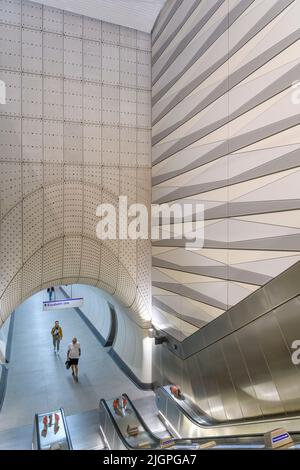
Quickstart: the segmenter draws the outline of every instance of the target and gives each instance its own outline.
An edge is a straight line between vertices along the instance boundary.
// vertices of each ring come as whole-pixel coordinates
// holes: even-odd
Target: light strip
[[[182,437],[177,431],[174,427],[163,414],[159,409],[158,414],[159,414],[166,425],[168,427],[170,427],[175,436],[176,436],[180,439],[182,439]]]
[[[104,444],[108,447],[109,450],[113,450],[110,447],[109,443],[108,442],[105,434],[101,425],[99,427],[102,435],[103,437]]]

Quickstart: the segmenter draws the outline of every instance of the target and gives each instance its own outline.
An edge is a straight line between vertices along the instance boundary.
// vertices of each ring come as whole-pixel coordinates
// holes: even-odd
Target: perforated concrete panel
[[[23,260],[25,261],[29,259],[35,252],[43,246],[43,189],[30,193],[23,201]]]
[[[84,146],[84,164],[87,165],[91,164],[96,165],[100,165],[102,160],[102,129],[99,125],[93,124],[84,124],[83,130]]]
[[[102,108],[102,88],[100,83],[84,82],[83,85],[83,120],[86,122],[94,123],[99,125],[103,121]]]
[[[22,133],[21,128],[21,118],[17,117],[15,118],[11,117],[1,116],[0,121],[0,146],[2,158],[5,162],[6,160],[13,161],[21,161],[21,143],[22,139],[21,137]]]
[[[23,161],[34,162],[43,162],[43,125],[41,120],[30,119],[25,117],[22,121],[22,156]]]
[[[1,221],[1,249],[0,253],[1,257],[1,289],[4,289],[9,283],[9,279],[11,280],[17,272],[21,269],[22,263],[22,213],[21,204],[18,204],[3,217]]]
[[[21,200],[22,194],[22,177],[21,179],[22,171],[22,167],[20,162],[0,162],[0,174],[1,208],[1,218],[10,210]]]
[[[63,263],[63,278],[69,279],[67,283],[71,280],[68,278],[73,278],[73,281],[71,283],[76,282],[76,279],[78,279],[80,271],[81,256],[82,250],[82,237],[77,236],[64,237]]]
[[[8,24],[21,25],[21,0],[4,0],[1,2],[0,11],[0,20],[1,22],[5,21]]]
[[[43,56],[43,52],[42,43],[43,45],[42,36],[42,32],[28,29],[24,29],[22,32],[22,70],[25,72],[29,72],[41,74],[43,67],[43,62],[42,58]]]
[[[63,258],[63,239],[59,239],[51,241],[51,242],[43,246],[43,264],[42,283],[50,283],[54,281],[57,282],[57,280],[62,278],[62,271],[63,267],[61,261]]]
[[[95,19],[87,17],[83,17],[83,37],[84,39],[93,40],[99,42],[101,41],[102,37],[102,23]]]
[[[55,76],[59,77],[64,75],[64,36],[48,32],[43,32],[43,67],[44,73],[50,76]]]
[[[43,250],[41,249],[32,255],[24,264],[22,270],[23,277],[22,278],[22,298],[26,298],[32,294],[38,286],[42,286],[42,270]]]
[[[58,163],[62,163],[64,158],[64,127],[63,122],[57,121],[43,120],[43,153],[44,163],[48,162],[56,165],[56,168],[59,168]],[[48,171],[49,170],[45,170],[44,177],[47,177]],[[60,111],[58,114],[60,115]]]
[[[56,238],[62,237],[64,233],[63,203],[64,199],[63,183],[59,184],[54,184],[47,186],[44,190],[44,244]]]
[[[1,67],[10,70],[14,70],[21,71],[21,52],[22,48],[21,43],[21,29],[16,26],[12,26],[4,24],[0,24],[0,59]]]
[[[99,275],[100,260],[100,256],[101,248],[100,244],[95,241],[84,238],[82,246],[82,257],[85,261],[85,263],[81,265],[80,274],[80,278],[86,278],[91,279],[95,282]]]
[[[43,86],[43,114],[45,119],[61,120],[62,121],[64,117],[64,83],[62,78],[52,77],[44,77]]]
[[[101,65],[102,59],[102,50],[101,43],[87,40],[83,40],[83,79],[98,82],[100,82],[102,78],[102,69]]]
[[[43,114],[43,80],[41,75],[27,74],[24,73],[22,76],[22,115],[32,118],[42,118]]]
[[[57,33],[62,34],[63,32],[64,25],[64,21],[63,17],[64,13],[63,11],[58,9],[46,6],[44,6],[43,9],[43,27],[44,31],[48,31]]]
[[[96,208],[102,201],[117,205],[119,194],[128,195],[130,202],[143,199],[149,204],[150,180],[138,171],[150,168],[150,35],[24,0],[1,0],[0,5],[0,79],[6,82],[7,103],[0,106],[1,235],[0,323],[9,315],[16,305],[28,296],[49,284],[67,284],[80,282],[96,285],[116,295],[137,313],[137,321],[144,325],[150,319],[150,279],[143,273],[150,261],[149,243],[141,242],[99,241],[96,236]]]
[[[21,113],[21,76],[19,73],[11,71],[4,71],[4,69],[1,73],[1,80],[5,81],[6,87],[6,104],[0,104],[1,115],[15,116],[19,116]]]
[[[101,203],[102,197],[102,193],[101,189],[98,184],[95,184],[89,181],[89,184],[84,183],[83,194],[84,202],[83,225],[83,234],[87,237],[92,239],[96,239],[95,226],[100,219],[96,216],[96,212],[97,206]]]

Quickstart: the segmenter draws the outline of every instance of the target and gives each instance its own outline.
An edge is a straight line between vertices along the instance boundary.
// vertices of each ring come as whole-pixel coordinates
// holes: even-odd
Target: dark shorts
[[[79,359],[77,358],[70,358],[69,360],[70,366],[74,365],[78,365],[78,363]]]

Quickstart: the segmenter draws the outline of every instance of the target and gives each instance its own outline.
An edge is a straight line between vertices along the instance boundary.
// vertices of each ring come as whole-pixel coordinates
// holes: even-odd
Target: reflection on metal
[[[101,425],[100,424],[99,430],[100,428],[100,433],[104,443],[106,449],[111,450],[111,448],[108,441],[107,440],[106,435]]]
[[[131,401],[127,395],[123,395],[128,400],[127,411],[121,409],[116,413],[113,406],[113,400],[100,400],[100,430],[107,447],[112,450],[138,449],[145,448],[164,448],[166,444],[166,439],[161,440],[151,432]],[[223,427],[223,432],[216,433],[213,444],[211,439],[207,440],[209,433],[200,437],[189,437],[179,438],[180,434],[176,431],[172,434],[177,437],[167,440],[172,449],[203,449],[207,448],[224,449],[261,449],[265,448],[264,437],[262,433],[250,435],[246,435],[230,434],[230,428]],[[135,436],[128,433],[128,425],[137,427],[139,431]],[[293,436],[295,443],[294,447],[299,447],[300,436],[296,434]],[[163,414],[159,411],[162,421],[168,424],[166,419]]]
[[[222,422],[248,419],[282,417],[286,419],[296,414],[300,414],[300,368],[291,361],[291,346],[294,340],[300,339],[300,263],[297,263],[254,293],[181,343],[168,336],[168,344],[154,347],[155,381],[158,386],[168,383],[175,383],[181,386],[183,392],[210,418]]]
[[[253,439],[279,427],[295,433],[300,431],[300,416],[291,418],[283,418],[259,420],[250,420],[235,422],[218,422],[204,414],[186,397],[180,400],[175,398],[170,392],[169,387],[160,387],[156,389],[156,404],[159,410],[159,415],[169,431],[173,436],[183,436],[192,438],[201,437],[207,437],[214,438],[222,436],[252,436]]]
[[[180,439],[182,438],[182,437],[174,427],[167,419],[163,413],[159,410],[158,413],[158,415],[163,423],[164,423],[167,429],[168,429],[172,436],[176,437]]]

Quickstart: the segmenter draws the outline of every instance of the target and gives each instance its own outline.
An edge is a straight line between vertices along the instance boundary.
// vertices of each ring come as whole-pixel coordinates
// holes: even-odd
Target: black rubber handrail
[[[175,405],[191,422],[199,427],[208,428],[215,428],[227,426],[240,426],[252,424],[259,424],[265,422],[280,421],[284,421],[294,419],[294,420],[298,419],[300,423],[300,416],[300,415],[288,415],[282,416],[271,415],[267,417],[259,419],[246,418],[242,420],[219,421],[215,420],[209,421],[202,423],[199,422],[193,417],[181,406],[179,402],[174,399],[170,393],[163,387],[157,387],[157,389],[163,392],[169,399],[173,400]],[[257,433],[255,434],[242,434],[246,437],[255,436],[261,436],[262,434]],[[289,434],[299,434],[295,432]],[[300,424],[299,425],[299,433],[300,431]],[[203,415],[207,416],[204,412]],[[230,437],[235,437],[233,436],[227,436]]]

